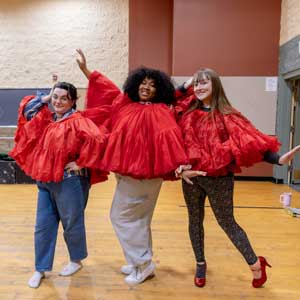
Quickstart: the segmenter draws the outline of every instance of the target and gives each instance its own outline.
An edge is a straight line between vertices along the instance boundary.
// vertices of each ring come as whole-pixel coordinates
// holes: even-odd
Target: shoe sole
[[[153,278],[154,276],[155,278],[155,274],[153,273],[151,274],[144,279],[143,281],[139,282],[127,282],[125,279],[126,284],[131,285],[129,286],[134,286],[142,283],[146,281],[147,280],[149,280]]]
[[[122,272],[121,270],[121,274],[126,275],[127,275],[127,276],[131,274],[132,273]]]

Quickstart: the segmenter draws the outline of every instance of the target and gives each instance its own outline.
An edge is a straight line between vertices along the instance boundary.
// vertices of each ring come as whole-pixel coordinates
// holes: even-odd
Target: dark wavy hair
[[[140,101],[138,93],[139,87],[142,82],[146,78],[154,80],[156,90],[155,95],[151,102],[155,103],[159,103],[172,104],[175,99],[175,89],[173,84],[169,76],[165,73],[159,70],[149,68],[142,66],[130,72],[123,86],[123,90],[125,94],[127,94],[132,101],[136,102]]]
[[[69,99],[75,101],[72,107],[74,110],[77,107],[76,102],[78,98],[77,92],[77,88],[72,84],[67,82],[58,82],[54,85],[53,89],[58,88],[66,90],[68,93],[67,95]]]

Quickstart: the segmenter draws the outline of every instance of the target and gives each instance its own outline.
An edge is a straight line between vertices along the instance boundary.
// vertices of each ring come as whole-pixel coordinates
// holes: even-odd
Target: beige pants
[[[122,247],[127,263],[134,266],[141,265],[151,260],[153,255],[152,248],[151,222],[154,210],[162,183],[162,178],[139,180],[126,176],[116,175],[117,181],[116,191],[115,192],[111,209],[110,216],[114,229]]]

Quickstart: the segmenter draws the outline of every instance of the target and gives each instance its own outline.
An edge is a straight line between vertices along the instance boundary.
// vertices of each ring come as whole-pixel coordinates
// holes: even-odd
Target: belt
[[[83,168],[79,170],[64,170],[64,177],[78,176],[89,177],[89,170],[87,168]]]

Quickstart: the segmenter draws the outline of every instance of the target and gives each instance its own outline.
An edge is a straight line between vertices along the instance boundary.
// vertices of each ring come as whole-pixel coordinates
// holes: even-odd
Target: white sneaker
[[[78,271],[82,268],[82,264],[81,263],[71,262],[73,261],[69,262],[66,266],[65,265],[59,274],[61,276],[68,276],[72,275]]]
[[[128,275],[132,273],[134,269],[134,266],[132,265],[123,265],[121,268],[121,273],[126,274],[124,275]]]
[[[152,261],[149,263],[147,263],[143,265],[135,267],[131,274],[126,277],[125,278],[125,282],[130,285],[135,285],[141,283],[147,279],[148,278],[154,276],[155,265]]]
[[[45,276],[44,272],[35,271],[33,275],[29,280],[28,282],[28,286],[32,288],[38,288],[40,285],[43,278],[45,278]]]

